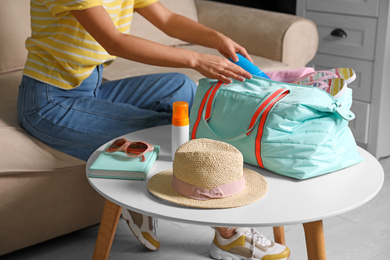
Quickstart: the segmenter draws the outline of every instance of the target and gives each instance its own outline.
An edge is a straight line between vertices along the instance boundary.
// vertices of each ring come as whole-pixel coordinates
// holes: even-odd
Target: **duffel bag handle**
[[[233,137],[222,137],[216,134],[211,128],[208,123],[211,117],[212,108],[216,98],[218,90],[219,90],[223,83],[221,82],[216,83],[218,84],[211,86],[204,96],[200,105],[198,112],[197,118],[194,124],[191,135],[191,139],[196,139],[196,134],[200,121],[203,121],[213,135],[218,138],[218,140],[229,142],[243,138],[251,133],[252,129],[254,128],[264,112],[271,109],[277,102],[287,95],[290,91],[286,89],[281,88],[270,94],[261,102],[255,111],[249,123],[249,127],[245,132]]]

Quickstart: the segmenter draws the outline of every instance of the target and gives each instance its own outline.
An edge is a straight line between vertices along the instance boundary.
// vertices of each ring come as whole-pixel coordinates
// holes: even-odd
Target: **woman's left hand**
[[[250,56],[247,52],[245,48],[240,45],[228,37],[220,33],[218,41],[217,39],[217,45],[216,49],[225,57],[229,59],[231,57],[232,61],[237,62],[238,60],[236,53],[239,53],[250,61],[253,62],[252,58]]]

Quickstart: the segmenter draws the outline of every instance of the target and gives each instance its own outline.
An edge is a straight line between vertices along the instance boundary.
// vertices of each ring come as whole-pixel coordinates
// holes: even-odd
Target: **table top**
[[[364,161],[358,164],[342,170],[306,180],[298,180],[276,174],[261,168],[246,164],[245,167],[256,171],[263,175],[268,182],[269,188],[267,195],[261,200],[246,206],[228,209],[202,209],[185,207],[161,200],[150,193],[146,186],[150,177],[161,171],[172,168],[171,151],[171,125],[150,128],[125,135],[128,140],[134,140],[143,141],[160,146],[161,150],[158,158],[149,173],[146,181],[93,178],[87,178],[94,189],[107,199],[120,206],[144,214],[158,218],[187,223],[212,226],[241,227],[279,226],[288,224],[305,223],[320,220],[352,210],[364,204],[374,197],[380,190],[384,181],[384,171],[380,164],[371,154],[359,147],[359,151]],[[89,159],[87,165],[87,177],[89,167],[101,152],[106,145],[102,145]]]

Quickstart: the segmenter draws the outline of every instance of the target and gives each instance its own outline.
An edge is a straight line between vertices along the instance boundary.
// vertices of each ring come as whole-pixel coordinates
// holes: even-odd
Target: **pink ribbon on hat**
[[[177,192],[187,197],[199,200],[218,199],[223,198],[234,195],[240,192],[245,189],[245,176],[234,182],[218,186],[211,189],[208,189],[189,184],[180,180],[173,175],[171,184],[173,189]]]

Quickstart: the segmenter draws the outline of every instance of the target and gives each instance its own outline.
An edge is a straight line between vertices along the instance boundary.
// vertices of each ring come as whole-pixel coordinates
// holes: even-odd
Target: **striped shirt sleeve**
[[[44,0],[44,4],[46,7],[55,17],[67,12],[74,10],[82,10],[96,6],[100,5],[104,5],[102,0]]]
[[[156,2],[158,2],[158,0],[135,0],[134,6],[135,10],[137,8],[141,8],[146,7]]]

